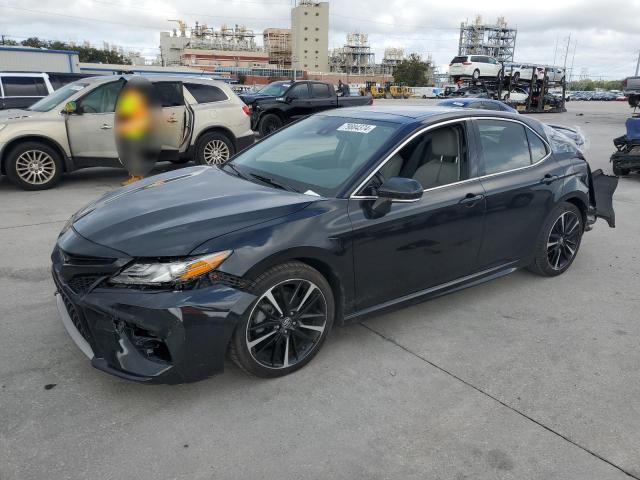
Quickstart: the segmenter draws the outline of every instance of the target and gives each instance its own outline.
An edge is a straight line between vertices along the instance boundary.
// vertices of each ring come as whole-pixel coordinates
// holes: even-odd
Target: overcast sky
[[[330,48],[342,46],[347,32],[355,31],[368,34],[378,62],[382,59],[384,47],[403,47],[407,53],[416,52],[424,55],[431,53],[437,65],[445,66],[457,52],[460,22],[480,14],[486,22],[494,22],[498,16],[504,16],[510,26],[517,27],[516,61],[549,63],[563,64],[569,34],[572,39],[566,66],[571,66],[576,40],[574,75],[579,75],[586,69],[591,76],[617,79],[633,74],[640,46],[640,0],[540,0],[536,2],[479,1],[463,0],[450,1],[388,0],[330,0]],[[172,29],[174,25],[167,19],[184,19],[190,26],[196,21],[212,26],[242,24],[259,32],[268,27],[290,27],[290,0],[66,0],[0,0],[0,33],[18,41],[30,36],[74,42],[88,41],[95,45],[101,45],[103,41],[138,51],[151,58],[158,53],[159,31]]]

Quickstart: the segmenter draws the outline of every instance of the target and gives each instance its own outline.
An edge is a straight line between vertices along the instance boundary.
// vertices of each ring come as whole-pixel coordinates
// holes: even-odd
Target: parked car
[[[195,167],[159,175],[111,192],[77,212],[62,230],[52,255],[57,304],[64,326],[95,368],[124,378],[150,383],[174,383],[194,381],[222,371],[227,354],[242,370],[261,377],[277,377],[299,370],[319,352],[333,325],[356,321],[369,314],[440,295],[494,279],[525,267],[548,278],[567,272],[579,251],[582,235],[599,216],[614,225],[612,198],[618,179],[590,171],[588,163],[570,140],[534,119],[503,112],[396,106],[385,108],[348,108],[315,114],[262,140],[219,167]]]
[[[0,171],[19,187],[30,190],[39,190],[53,187],[60,180],[63,173],[86,167],[99,166],[121,167],[114,134],[115,104],[120,91],[131,75],[91,77],[68,84],[24,110],[6,110],[0,113]],[[250,128],[249,109],[233,92],[227,84],[201,78],[154,75],[147,77],[157,89],[163,102],[162,114],[164,121],[160,159],[182,164],[194,158],[200,164],[220,163],[254,142],[254,135]]]
[[[496,78],[502,76],[502,65],[493,57],[482,55],[466,55],[462,56],[457,56],[453,58],[449,66],[449,74],[456,82],[461,78],[466,77],[470,77],[475,80],[482,78]]]
[[[17,72],[0,72],[0,110],[16,108],[26,108],[58,89],[65,85],[81,78],[85,78],[91,76],[86,74],[66,73],[39,73]]]
[[[412,87],[412,92],[411,96],[424,99],[431,98],[437,98],[439,93],[441,93],[443,89],[438,87]]]
[[[515,63],[509,63],[504,65],[504,72],[505,78],[511,78],[512,84],[516,84],[522,81],[529,83],[533,75],[534,67],[530,65]]]
[[[454,91],[450,93],[449,98],[456,98],[460,97],[473,98],[491,98],[491,93],[484,88],[475,86],[469,87],[464,87]]]
[[[271,84],[254,95],[241,95],[241,99],[252,108],[251,126],[262,136],[266,136],[278,130],[289,123],[311,114],[330,109],[353,106],[370,105],[374,102],[371,96],[349,96],[345,97],[337,96],[334,86],[328,83],[317,81],[278,81]]]
[[[518,103],[525,102],[529,97],[529,93],[525,90],[518,87],[514,87],[511,91],[507,91],[503,93],[503,100],[508,100],[512,102]]]
[[[546,72],[548,82],[559,83],[564,82],[565,78],[565,74],[564,69],[557,67],[543,67],[537,66],[536,71],[538,80],[543,80],[545,74]]]
[[[464,108],[479,109],[510,112],[518,114],[517,110],[501,101],[487,98],[462,98],[449,99],[438,102],[437,105],[442,107],[457,108]]]

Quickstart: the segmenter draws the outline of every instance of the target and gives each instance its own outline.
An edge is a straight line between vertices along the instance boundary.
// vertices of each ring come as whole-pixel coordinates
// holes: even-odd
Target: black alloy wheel
[[[278,115],[274,114],[267,114],[260,120],[258,129],[261,137],[265,137],[275,132],[283,127],[283,121]]]
[[[566,202],[558,206],[550,216],[544,228],[536,247],[534,262],[529,267],[533,272],[544,276],[556,276],[565,272],[570,266],[574,260],[580,247],[582,235],[584,231],[582,212],[574,205]]]
[[[317,271],[305,264],[290,262],[274,268],[263,275],[256,281],[255,291],[257,298],[245,320],[239,324],[232,340],[230,354],[235,363],[248,373],[263,377],[276,377],[288,374],[304,366],[317,353],[325,339],[333,323],[334,303],[332,291],[324,277]]]

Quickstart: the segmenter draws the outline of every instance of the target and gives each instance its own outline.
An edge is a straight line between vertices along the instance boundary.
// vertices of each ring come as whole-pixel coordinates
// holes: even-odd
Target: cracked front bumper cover
[[[222,372],[229,340],[238,321],[254,299],[253,295],[222,284],[191,291],[145,291],[98,287],[85,294],[77,295],[61,281],[54,268],[54,279],[58,289],[56,296],[61,319],[71,338],[96,368],[119,377],[140,382],[173,384],[196,381]]]

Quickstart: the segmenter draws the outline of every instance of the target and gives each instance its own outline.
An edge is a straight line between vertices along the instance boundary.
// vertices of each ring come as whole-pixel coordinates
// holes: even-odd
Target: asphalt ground
[[[0,178],[0,480],[57,479],[496,479],[609,479],[640,478],[640,300],[640,174],[621,179],[614,203],[618,226],[612,230],[602,220],[586,235],[575,263],[567,273],[555,279],[541,278],[524,271],[438,299],[333,330],[322,351],[307,367],[288,377],[272,380],[250,378],[230,364],[225,374],[193,384],[177,386],[147,386],[120,380],[93,369],[66,333],[57,315],[48,260],[58,232],[72,212],[126,179],[123,170],[95,169],[68,174],[55,190],[24,193]],[[624,103],[570,102],[567,113],[538,115],[542,120],[580,127],[591,142],[586,153],[593,168],[608,170],[613,138],[622,134],[629,109]],[[390,100],[377,102],[432,104],[423,100]]]

